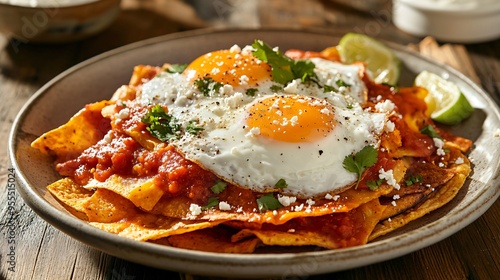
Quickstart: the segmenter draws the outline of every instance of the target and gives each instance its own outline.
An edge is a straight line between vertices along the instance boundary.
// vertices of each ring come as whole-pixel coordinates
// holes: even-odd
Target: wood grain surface
[[[180,1],[124,0],[122,12],[110,28],[98,35],[80,42],[55,45],[38,45],[18,42],[0,34],[0,147],[0,201],[0,279],[218,279],[155,269],[126,261],[98,251],[71,238],[45,222],[26,205],[15,189],[16,179],[7,155],[7,140],[14,118],[26,101],[43,85],[58,74],[79,62],[108,50],[143,39],[188,29],[211,25],[234,25],[234,18],[223,13],[237,13],[252,8],[240,1],[221,1],[227,6],[212,18],[200,18],[191,7]],[[255,17],[248,16],[248,24],[263,26],[302,26],[361,32],[382,39],[406,45],[424,54],[446,62],[462,71],[486,90],[496,103],[500,105],[500,40],[485,43],[468,45],[446,44],[427,38],[417,38],[399,31],[390,23],[390,7],[362,8],[349,6],[347,1],[338,4],[334,1],[296,1],[273,1],[271,6],[262,1],[256,1]],[[395,259],[367,266],[325,275],[313,275],[299,279],[500,279],[500,251],[499,230],[500,204],[497,200],[487,212],[474,222],[447,239],[423,249]]]

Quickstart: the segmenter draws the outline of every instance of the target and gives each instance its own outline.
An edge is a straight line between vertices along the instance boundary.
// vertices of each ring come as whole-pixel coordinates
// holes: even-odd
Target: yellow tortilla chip
[[[96,189],[103,188],[117,193],[131,201],[135,205],[146,211],[153,209],[153,208],[164,194],[163,190],[154,184],[152,177],[138,178],[131,177],[129,178],[117,175],[113,175],[103,182],[93,179],[84,187],[87,189]]]
[[[171,246],[179,248],[220,253],[253,253],[261,242],[258,238],[250,238],[236,242],[231,242],[231,237],[234,232],[235,231],[225,226],[217,226],[217,227],[205,229],[168,237],[168,242]]]
[[[47,188],[52,195],[57,199],[62,202],[62,205],[71,213],[77,217],[84,220],[89,220],[85,213],[85,209],[82,205],[91,198],[94,192],[86,189],[75,183],[72,179],[68,178],[63,178],[49,185]]]
[[[313,245],[325,248],[332,249],[342,248],[365,244],[370,234],[380,218],[385,207],[379,204],[377,200],[373,200],[365,204],[346,213],[338,213],[316,217],[297,218],[282,225],[269,225],[263,224],[261,229],[244,229],[234,235],[232,239],[234,242],[242,240],[251,236],[255,236],[261,240],[265,245],[291,246],[300,246]]]
[[[31,146],[45,153],[53,154],[60,160],[65,160],[76,157],[87,148],[93,145],[103,138],[105,134],[110,127],[110,121],[101,116],[101,110],[106,106],[113,103],[109,101],[103,101],[95,103],[89,104],[75,115],[65,124],[61,126],[43,134],[32,143]]]
[[[456,174],[451,179],[443,185],[438,187],[435,192],[428,196],[428,198],[416,207],[397,216],[393,217],[389,220],[385,220],[378,224],[370,236],[369,241],[393,231],[441,207],[451,201],[461,189],[464,184],[467,177],[471,170],[470,163],[467,158],[455,150],[450,151],[456,155],[452,158],[460,157],[465,161],[461,164],[455,164],[448,169],[448,170]]]
[[[139,214],[132,218],[123,221],[112,223],[106,223],[90,222],[89,224],[97,228],[120,235],[120,236],[140,241],[145,241],[158,239],[170,236],[212,227],[213,227],[225,221],[217,221],[213,222],[205,221],[186,221],[173,218],[169,218],[143,213],[144,214]]]

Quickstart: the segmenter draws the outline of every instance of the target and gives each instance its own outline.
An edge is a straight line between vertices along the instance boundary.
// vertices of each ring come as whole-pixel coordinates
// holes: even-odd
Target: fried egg
[[[253,56],[249,47],[242,49],[236,46],[229,50],[216,51],[202,56],[193,61],[182,74],[163,73],[143,85],[142,90],[138,98],[143,105],[162,104],[168,108],[168,112],[184,127],[195,125],[203,129],[196,134],[184,133],[169,143],[187,158],[232,184],[258,192],[276,191],[275,184],[282,179],[289,185],[280,191],[284,194],[302,197],[312,197],[327,193],[339,192],[358,178],[343,168],[343,159],[369,145],[378,146],[379,138],[387,121],[387,113],[368,112],[359,105],[366,101],[366,88],[360,76],[363,70],[361,65],[346,65],[317,58],[310,59],[315,65],[316,83],[293,80],[285,86],[272,81],[271,67]],[[203,93],[194,85],[196,80],[209,78],[220,86],[209,88],[209,94]]]

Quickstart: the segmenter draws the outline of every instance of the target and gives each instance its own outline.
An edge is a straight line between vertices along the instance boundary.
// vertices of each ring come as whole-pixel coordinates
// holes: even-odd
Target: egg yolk
[[[212,78],[215,82],[219,82],[224,84],[228,84],[234,87],[241,85],[247,86],[253,86],[257,85],[259,81],[271,78],[271,66],[259,60],[250,54],[245,54],[240,52],[227,50],[221,50],[209,53],[199,57],[189,64],[184,73],[186,73],[191,82],[201,78]]]
[[[259,101],[255,103],[248,109],[247,125],[246,129],[251,132],[256,136],[270,138],[278,141],[295,143],[300,142],[313,142],[324,137],[333,130],[336,122],[334,116],[333,107],[326,102],[310,97],[294,95],[295,96],[272,96]],[[258,131],[253,129],[258,127]]]

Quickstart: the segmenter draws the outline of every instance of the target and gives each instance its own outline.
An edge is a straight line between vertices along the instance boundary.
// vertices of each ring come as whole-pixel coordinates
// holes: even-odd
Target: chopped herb
[[[166,70],[166,72],[171,73],[183,73],[185,69],[186,69],[188,65],[186,64],[171,64]]]
[[[194,123],[196,122],[193,120],[191,120],[187,126],[186,129],[187,132],[193,135],[197,135],[200,132],[204,130],[204,128],[202,127],[196,126]]]
[[[246,90],[246,95],[251,96],[255,96],[256,92],[257,94],[258,89],[256,88],[250,88]]]
[[[151,133],[151,135],[163,142],[173,139],[178,138],[177,134],[180,130],[180,126],[172,116],[166,113],[165,109],[160,105],[156,105],[149,110],[141,119],[142,122],[148,125],[146,129]]]
[[[369,189],[373,191],[379,188],[383,181],[383,179],[380,179],[376,180],[368,180],[366,181],[366,185],[367,185]]]
[[[362,173],[369,167],[373,166],[377,162],[378,158],[378,151],[374,146],[368,145],[370,146],[366,146],[354,155],[349,155],[344,158],[343,163],[343,167],[348,171],[352,173],[356,173],[358,175],[358,179],[355,188],[356,190],[360,182]]]
[[[269,210],[275,210],[280,208],[284,206],[279,202],[277,198],[275,198],[273,193],[269,193],[267,194],[262,196],[257,199],[256,202],[257,202],[259,211],[262,212]]]
[[[277,188],[284,189],[282,188],[287,188],[288,186],[288,185],[284,179],[279,179],[277,183],[276,183],[274,187]]]
[[[209,198],[206,205],[200,208],[203,210],[207,210],[213,208],[219,204],[219,199],[216,197],[213,197]]]
[[[208,77],[204,77],[206,78],[201,78],[194,81],[194,83],[200,92],[202,92],[204,96],[210,96],[210,92],[212,91],[217,92],[223,85],[223,84],[219,82],[215,82],[212,78]]]
[[[216,184],[211,187],[212,192],[215,192],[213,193],[218,194],[224,191],[227,185],[227,183],[223,181],[219,180]]]
[[[348,103],[350,104],[347,104],[347,108],[350,109],[354,108],[354,105],[352,103]]]
[[[428,125],[424,127],[419,131],[423,134],[430,136],[431,138],[435,138],[442,139],[442,137],[437,134],[439,133],[437,133],[432,125]]]
[[[303,82],[316,79],[316,75],[314,71],[315,65],[311,61],[305,60],[294,60],[284,55],[278,50],[273,50],[270,46],[259,40],[255,40],[252,46],[254,48],[253,55],[257,58],[269,64],[272,69],[272,76],[273,80],[281,84],[285,84],[295,79],[301,79]]]
[[[342,87],[342,86],[345,87],[351,87],[351,85],[347,83],[343,80],[337,80],[336,82],[337,86]]]
[[[329,85],[324,85],[323,88],[324,93],[332,92],[336,92],[338,90],[334,87]]]
[[[273,93],[275,93],[283,90],[283,87],[276,85],[272,85],[270,88]]]
[[[419,174],[415,176],[412,173],[409,178],[406,180],[405,181],[406,185],[409,186],[414,185],[412,184],[418,183],[423,181],[423,179],[422,175]]]

